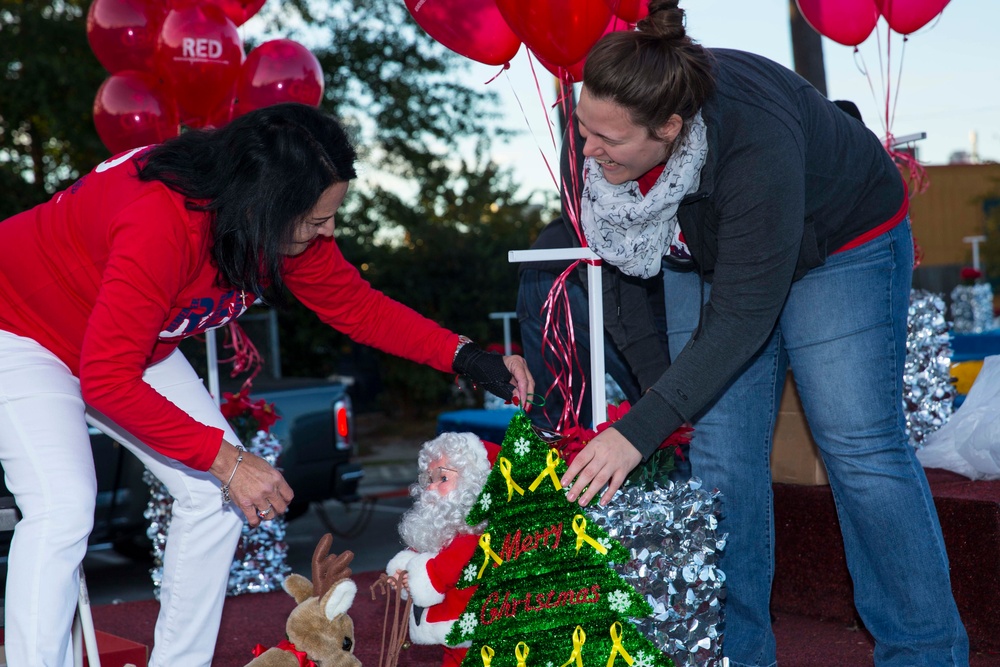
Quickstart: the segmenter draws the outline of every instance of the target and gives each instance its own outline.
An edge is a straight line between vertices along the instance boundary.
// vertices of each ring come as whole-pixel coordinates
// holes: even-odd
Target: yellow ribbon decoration
[[[484,645],[481,650],[481,655],[484,667],[490,667],[491,660],[495,653],[493,649],[487,645]]]
[[[576,542],[576,550],[578,553],[584,542],[590,545],[603,555],[607,555],[607,548],[588,535],[586,532],[587,523],[585,517],[581,514],[576,514],[573,519],[571,526],[577,537]]]
[[[479,539],[478,544],[485,551],[484,561],[476,578],[481,578],[489,562],[491,557],[497,565],[502,564],[503,560],[497,553],[492,550],[490,546],[491,538],[489,533],[484,533]]]
[[[567,667],[575,661],[577,667],[583,667],[582,655],[582,648],[586,640],[586,635],[582,627],[578,624],[573,633],[573,649],[569,659],[559,667]]]
[[[512,498],[513,492],[516,490],[522,497],[525,491],[511,478],[511,471],[512,465],[510,461],[504,457],[499,457],[499,466],[503,476],[506,481],[508,493],[508,503]]]
[[[610,626],[610,634],[613,642],[613,646],[607,663],[607,667],[612,667],[615,661],[616,655],[621,654],[624,659],[629,666],[633,665],[634,659],[630,656],[621,643],[621,632],[622,626],[620,622],[616,621]]]
[[[556,473],[556,467],[561,458],[558,449],[553,448],[549,450],[547,457],[547,466],[538,476],[529,487],[530,491],[534,492],[547,474],[550,477],[557,491],[563,488],[560,480]]]
[[[522,641],[517,644],[515,648],[515,654],[517,661],[517,667],[526,667],[526,661],[529,651],[528,645]]]

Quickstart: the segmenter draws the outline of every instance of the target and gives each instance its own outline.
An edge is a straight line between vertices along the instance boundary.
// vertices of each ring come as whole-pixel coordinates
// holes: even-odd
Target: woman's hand
[[[224,484],[229,483],[229,495],[233,502],[245,515],[251,527],[256,527],[263,520],[270,520],[287,511],[294,494],[291,488],[280,473],[265,460],[247,451],[241,451],[224,440],[222,446],[209,472]],[[243,458],[237,468],[237,459],[241,453]]]
[[[460,344],[453,362],[453,369],[458,373],[472,380],[475,384],[507,401],[511,401],[516,390],[519,394],[520,404],[524,406],[529,394],[534,390],[534,381],[523,358],[515,355],[503,356],[496,352],[488,352],[472,341],[465,339]]]
[[[579,498],[579,506],[586,506],[600,490],[607,485],[607,489],[601,497],[600,504],[605,506],[621,486],[627,475],[643,460],[640,452],[623,436],[611,426],[593,438],[576,456],[560,480],[564,488],[572,485],[567,496],[568,500],[573,501]]]
[[[534,381],[524,358],[518,355],[503,356],[503,362],[512,375],[512,384],[516,387],[515,391],[520,401],[520,405],[524,407],[526,411],[531,407],[528,401],[529,395],[533,393],[534,389]]]

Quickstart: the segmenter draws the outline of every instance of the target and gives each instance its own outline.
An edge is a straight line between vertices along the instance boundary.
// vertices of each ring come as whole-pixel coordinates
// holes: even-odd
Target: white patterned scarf
[[[678,206],[685,195],[697,190],[708,150],[706,127],[700,110],[688,124],[688,131],[685,137],[671,153],[661,174],[647,194],[643,196],[636,181],[628,181],[620,185],[609,184],[595,158],[586,158],[584,165],[584,183],[581,202],[581,225],[589,246],[598,255],[628,275],[646,278],[656,275],[660,270],[662,258],[676,242],[680,231],[677,215]]]

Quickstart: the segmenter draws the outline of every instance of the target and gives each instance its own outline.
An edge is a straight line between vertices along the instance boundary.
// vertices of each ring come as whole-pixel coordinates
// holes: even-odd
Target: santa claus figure
[[[399,528],[400,536],[408,548],[391,559],[386,569],[387,574],[396,577],[413,602],[409,625],[409,637],[416,644],[445,644],[443,666],[458,667],[465,655],[468,645],[448,646],[444,640],[454,623],[463,612],[476,587],[457,588],[460,577],[477,548],[482,526],[468,526],[466,517],[476,501],[500,447],[490,443],[485,443],[472,433],[444,433],[424,444],[418,458],[419,471],[418,483],[409,488],[415,505],[403,515]]]

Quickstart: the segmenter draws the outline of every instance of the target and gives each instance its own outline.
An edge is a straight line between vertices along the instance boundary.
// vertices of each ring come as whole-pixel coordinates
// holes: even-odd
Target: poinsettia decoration
[[[261,431],[268,433],[273,425],[281,417],[276,413],[274,404],[261,399],[251,400],[249,388],[245,385],[240,391],[234,394],[229,392],[223,392],[223,402],[220,407],[221,412],[227,419],[242,442],[248,443]]]
[[[682,446],[690,443],[693,430],[690,426],[685,425],[680,427],[664,440],[645,464],[636,468],[627,478],[625,484],[635,484],[647,487],[657,480],[663,481],[675,467],[675,458],[683,458]],[[631,410],[631,404],[627,401],[623,401],[618,405],[608,404],[608,421],[597,425],[596,429],[589,429],[578,425],[567,430],[557,445],[567,463],[571,463],[573,459],[592,439],[626,415]]]
[[[960,272],[960,277],[962,284],[970,286],[975,285],[982,276],[982,272],[980,270],[973,267],[963,267]]]

